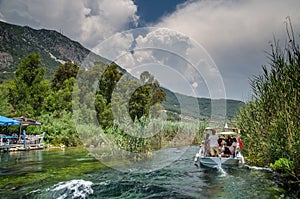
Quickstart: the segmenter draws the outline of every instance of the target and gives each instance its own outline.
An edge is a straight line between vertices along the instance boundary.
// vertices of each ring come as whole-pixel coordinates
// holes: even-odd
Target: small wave
[[[65,199],[70,198],[74,199],[79,198],[87,198],[89,194],[93,194],[94,190],[90,187],[94,184],[92,182],[83,180],[79,179],[81,180],[73,180],[65,182],[61,182],[51,187],[46,189],[45,192],[42,191],[38,198],[42,198],[45,196],[45,198],[50,198]],[[45,195],[43,196],[43,194],[47,194]]]
[[[94,193],[93,188],[92,190],[92,185],[95,185],[90,181],[86,181],[81,179],[79,180],[73,180],[64,182],[60,182],[57,184],[45,189],[39,189],[32,191],[26,195],[31,198],[40,199],[48,198],[63,199],[67,199],[71,198],[73,199],[86,198],[90,195]]]
[[[56,192],[60,192],[64,194],[60,196],[59,199],[64,199],[70,196],[72,196],[72,198],[86,198],[87,195],[93,194],[93,190],[91,187],[93,183],[89,181],[79,180],[70,180],[72,181],[65,182],[61,182],[56,185],[55,184],[53,188],[52,186],[52,191]]]
[[[253,170],[264,171],[268,171],[272,172],[272,169],[267,167],[261,167],[253,166],[245,165],[245,167],[250,169]]]

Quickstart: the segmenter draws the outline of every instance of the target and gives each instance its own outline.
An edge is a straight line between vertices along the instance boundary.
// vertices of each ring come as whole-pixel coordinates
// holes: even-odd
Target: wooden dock
[[[0,148],[0,152],[4,152],[17,151],[36,150],[39,150],[44,148],[45,147],[41,144],[27,144],[25,148],[24,145],[25,144],[10,144],[8,145],[4,144],[6,145],[1,145]]]

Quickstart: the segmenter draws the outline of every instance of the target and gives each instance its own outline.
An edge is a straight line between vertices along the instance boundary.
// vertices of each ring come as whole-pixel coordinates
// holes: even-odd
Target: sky
[[[0,0],[0,20],[14,24],[25,25],[38,29],[44,28],[58,31],[70,38],[79,42],[89,49],[117,63],[135,76],[146,70],[150,71],[161,84],[161,85],[174,91],[189,95],[204,97],[235,99],[246,101],[251,98],[251,92],[248,79],[261,73],[261,65],[268,65],[267,52],[271,51],[271,42],[278,39],[283,46],[286,42],[285,26],[288,15],[291,18],[297,38],[300,32],[300,0],[168,0],[69,0],[50,0],[46,1],[34,0]]]

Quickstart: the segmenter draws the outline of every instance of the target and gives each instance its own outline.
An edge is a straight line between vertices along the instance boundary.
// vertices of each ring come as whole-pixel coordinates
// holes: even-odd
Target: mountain
[[[56,31],[43,29],[38,30],[25,26],[14,25],[3,22],[0,21],[0,83],[6,79],[12,79],[15,71],[21,60],[29,54],[33,52],[39,53],[41,57],[42,65],[46,66],[46,78],[50,79],[54,73],[56,67],[65,62],[70,61],[78,65],[89,55],[92,55],[94,59],[103,63],[111,63],[109,60],[94,54],[79,43],[70,39]],[[164,88],[166,95],[166,100],[163,105],[167,112],[175,117],[200,118],[209,118],[211,114],[211,109],[212,105],[222,110],[226,104],[226,117],[230,119],[234,117],[237,111],[244,103],[236,100],[226,100],[225,104],[223,100],[213,100],[205,98],[196,98],[176,93]],[[126,71],[120,67],[119,70]],[[179,103],[184,101],[184,105]]]
[[[16,69],[21,60],[30,53],[35,52],[40,54],[42,63],[46,68],[46,75],[49,79],[54,72],[56,67],[65,62],[70,61],[79,65],[85,59],[88,54],[92,54],[91,51],[85,48],[79,43],[70,39],[56,31],[50,30],[40,29],[42,30],[36,30],[26,26],[19,26],[6,23],[0,21],[0,73],[2,73],[1,77],[0,82],[4,79],[9,79],[13,77],[13,73]],[[107,62],[107,60],[98,56],[98,58],[104,62]]]

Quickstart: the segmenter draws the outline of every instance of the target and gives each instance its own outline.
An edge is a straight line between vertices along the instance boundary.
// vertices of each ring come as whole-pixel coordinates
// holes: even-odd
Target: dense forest
[[[280,172],[287,176],[287,183],[299,191],[300,185],[300,158],[299,154],[300,148],[300,66],[300,48],[295,39],[292,27],[289,22],[287,25],[287,36],[288,38],[286,46],[280,47],[279,42],[275,41],[272,45],[271,53],[268,53],[269,65],[262,67],[264,73],[251,79],[251,84],[254,96],[240,111],[237,117],[238,126],[243,130],[243,138],[245,145],[244,150],[248,163],[261,166],[270,165],[272,169]]]

